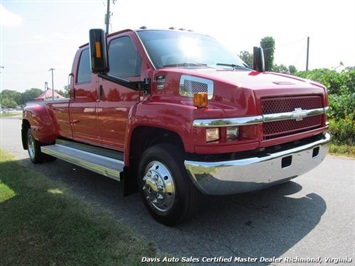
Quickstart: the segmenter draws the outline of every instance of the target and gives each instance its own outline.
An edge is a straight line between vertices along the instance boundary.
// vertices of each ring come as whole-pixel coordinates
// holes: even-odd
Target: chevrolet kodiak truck
[[[156,220],[166,225],[175,225],[191,217],[197,209],[201,193],[209,195],[221,195],[241,193],[257,190],[288,181],[312,169],[321,163],[326,155],[330,138],[327,132],[326,112],[328,108],[327,89],[320,84],[284,74],[265,72],[262,48],[254,48],[254,62],[253,69],[211,37],[182,30],[156,30],[141,29],[121,31],[106,36],[102,30],[90,30],[90,43],[80,46],[76,54],[70,75],[70,99],[29,103],[24,110],[22,124],[22,142],[33,164],[56,158],[61,159],[117,180],[123,180],[125,196],[139,190],[147,209]]]

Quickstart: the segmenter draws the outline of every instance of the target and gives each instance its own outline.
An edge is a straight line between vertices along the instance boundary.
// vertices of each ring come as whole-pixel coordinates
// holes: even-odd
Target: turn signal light
[[[101,58],[101,47],[100,42],[95,42],[95,46],[96,50],[95,48],[96,54],[96,58]]]
[[[193,98],[194,106],[198,107],[199,108],[206,108],[208,105],[208,94],[205,92],[198,92],[200,93],[195,93]]]

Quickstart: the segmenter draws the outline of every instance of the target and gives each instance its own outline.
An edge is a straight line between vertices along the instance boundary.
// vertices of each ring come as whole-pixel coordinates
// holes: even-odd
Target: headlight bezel
[[[211,100],[213,97],[214,88],[214,84],[213,80],[203,78],[189,75],[182,75],[180,79],[179,92],[180,96],[189,97],[193,98],[193,103],[195,107],[202,108],[206,108],[208,105],[208,100]]]

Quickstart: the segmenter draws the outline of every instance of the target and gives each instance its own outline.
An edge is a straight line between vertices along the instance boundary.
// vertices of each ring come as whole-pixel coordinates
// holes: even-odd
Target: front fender
[[[143,127],[160,129],[172,132],[179,136],[182,141],[184,150],[187,152],[194,152],[194,136],[192,127],[193,115],[193,106],[189,106],[177,104],[161,102],[145,101],[147,102],[142,102],[134,106],[130,111],[128,119],[128,125],[125,144],[125,147],[131,147],[131,141],[134,130],[139,127]],[[128,161],[129,155],[126,149],[125,157]]]
[[[59,127],[53,112],[45,102],[30,102],[25,107],[23,112],[23,116],[22,131],[27,130],[26,127],[31,128],[33,136],[36,140],[43,144],[52,144],[59,135]]]

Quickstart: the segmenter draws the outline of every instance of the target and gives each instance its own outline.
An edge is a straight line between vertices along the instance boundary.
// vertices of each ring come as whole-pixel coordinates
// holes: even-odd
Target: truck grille
[[[308,110],[313,109],[322,108],[322,98],[319,96],[303,96],[301,97],[292,97],[270,98],[265,98],[261,99],[262,114],[272,114],[288,112],[293,112],[296,108],[300,108],[303,110]],[[294,119],[279,121],[269,122],[264,123],[263,126],[264,139],[270,139],[296,133],[304,132],[308,130],[317,128],[321,127],[322,123],[323,115],[317,115],[315,116],[307,117],[299,121],[297,121]]]

